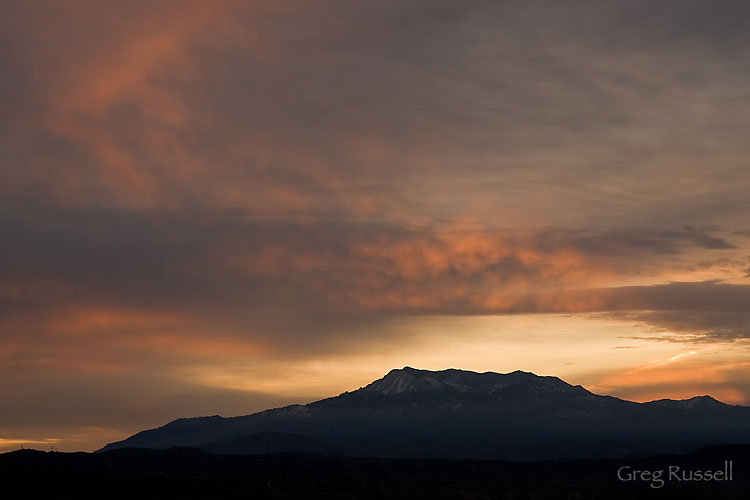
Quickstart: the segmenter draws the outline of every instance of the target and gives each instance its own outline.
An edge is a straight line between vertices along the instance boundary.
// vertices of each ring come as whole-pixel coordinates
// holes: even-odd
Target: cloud
[[[653,334],[646,337],[651,340],[661,340],[682,343],[689,342],[698,344],[703,343],[745,341],[750,340],[750,313],[745,311],[699,310],[684,309],[682,310],[652,311],[639,311],[624,313],[609,313],[609,317],[624,320],[630,320],[648,325],[652,328]]]
[[[295,218],[399,221],[465,217],[502,227],[521,222],[605,229],[647,221],[664,228],[724,219],[731,228],[745,208],[743,117],[737,104],[746,101],[746,75],[738,70],[744,33],[735,6],[719,12],[706,2],[663,9],[641,2],[606,9],[594,3],[579,11],[552,2],[531,7],[509,2],[481,2],[459,6],[446,2],[381,2],[369,6],[344,2],[218,2],[207,8],[203,2],[161,2],[146,5],[40,2],[5,5],[4,41],[15,49],[5,58],[14,119],[3,124],[10,168],[0,171],[3,198],[76,206],[185,209],[197,206]],[[732,244],[686,235],[702,246]],[[634,30],[630,20],[648,18]]]
[[[611,286],[623,277],[636,276],[662,266],[664,257],[688,255],[695,250],[694,234],[713,239],[708,233],[691,232],[673,237],[672,232],[632,231],[609,232],[547,229],[507,230],[466,229],[338,222],[318,223],[265,220],[225,211],[154,212],[129,210],[31,209],[7,205],[0,218],[0,231],[6,243],[0,250],[5,265],[0,269],[7,310],[21,313],[25,307],[80,307],[84,309],[135,309],[166,315],[218,313],[233,315],[240,309],[285,304],[307,311],[354,311],[433,312],[456,308],[467,313],[505,310],[500,303],[494,310],[491,301],[515,297],[522,311],[523,303],[560,291],[572,301],[585,298],[571,289]],[[616,300],[632,303],[630,308],[649,308],[648,299],[636,304],[637,298],[652,293],[652,288],[623,289]],[[681,290],[669,288],[667,293],[681,296]]]
[[[750,211],[746,104],[750,90],[744,55],[750,36],[748,6],[737,2],[717,8],[713,2],[631,2],[614,5],[585,1],[576,9],[558,2],[346,1],[211,2],[159,0],[146,3],[41,0],[0,4],[0,93],[7,98],[0,121],[0,319],[3,371],[35,395],[28,412],[53,412],[43,399],[62,406],[53,375],[64,374],[71,388],[70,400],[88,411],[102,398],[101,422],[115,418],[107,383],[88,383],[86,377],[103,377],[130,395],[158,382],[165,391],[146,392],[152,414],[167,417],[158,401],[173,393],[192,394],[206,406],[174,403],[180,411],[195,412],[219,400],[171,376],[192,363],[235,354],[244,360],[313,358],[318,354],[356,351],[409,334],[389,327],[398,315],[554,313],[601,314],[650,324],[658,334],[698,343],[746,339],[747,265],[746,214]],[[230,402],[235,392],[216,396]]]
[[[230,352],[292,356],[352,349],[389,337],[388,323],[394,315],[451,314],[471,315],[537,313],[639,313],[638,319],[658,327],[681,314],[695,326],[680,332],[709,335],[715,339],[745,338],[741,317],[748,299],[748,286],[711,282],[622,287],[617,283],[660,270],[666,259],[727,250],[702,248],[693,241],[694,230],[672,238],[673,231],[512,230],[461,229],[439,226],[433,228],[376,224],[288,222],[260,219],[233,212],[52,209],[22,209],[8,204],[0,216],[1,256],[4,264],[0,269],[0,324],[8,352],[28,353],[53,366],[50,355],[29,347],[30,340],[72,356],[60,366],[75,370],[79,359],[65,343],[73,339],[108,357],[107,361],[82,363],[80,369],[121,366],[118,351],[136,353],[146,348],[159,353],[177,352],[186,358]],[[700,322],[716,322],[714,330]]]
[[[692,240],[694,244],[702,248],[711,249],[721,249],[736,248],[736,246],[721,239],[710,235],[703,231],[700,231],[688,226],[682,231],[662,231],[659,235],[667,239],[687,239]]]

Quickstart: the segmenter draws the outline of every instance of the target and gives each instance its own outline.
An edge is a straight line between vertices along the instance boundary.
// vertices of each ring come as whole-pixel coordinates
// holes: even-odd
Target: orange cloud
[[[270,243],[262,243],[246,255],[237,255],[236,249],[221,249],[234,254],[226,263],[231,267],[256,276],[277,277],[291,276],[311,287],[320,298],[329,298],[335,303],[342,301],[355,304],[366,310],[410,310],[458,307],[500,311],[521,308],[535,300],[544,302],[535,306],[552,310],[571,310],[584,305],[558,304],[566,295],[557,293],[546,296],[550,289],[560,290],[590,286],[607,282],[616,275],[606,262],[594,263],[570,241],[554,236],[541,247],[536,235],[499,232],[446,230],[433,232],[417,232],[402,236],[395,236],[384,233],[374,238],[348,241],[339,249],[313,246],[302,252],[293,246]],[[528,298],[539,295],[541,299]]]
[[[30,128],[43,129],[68,143],[80,152],[76,157],[45,158],[43,152],[32,161],[30,176],[36,176],[64,205],[111,204],[129,207],[182,206],[185,200],[176,185],[209,178],[219,166],[210,162],[186,140],[204,127],[221,126],[211,114],[195,105],[185,93],[190,81],[196,80],[202,71],[194,54],[198,48],[241,45],[244,52],[260,60],[275,57],[273,30],[266,28],[266,17],[279,14],[290,7],[278,2],[228,2],[155,2],[134,7],[129,2],[115,3],[79,2],[50,5],[37,4],[17,7],[19,37],[34,38],[27,51],[34,78],[34,98],[41,108],[26,117]],[[105,195],[90,197],[97,190],[104,190]]]

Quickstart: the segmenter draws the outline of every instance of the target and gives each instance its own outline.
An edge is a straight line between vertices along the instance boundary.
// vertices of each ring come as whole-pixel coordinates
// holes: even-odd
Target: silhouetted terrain
[[[44,452],[25,450],[0,455],[0,498],[17,498],[198,499],[381,499],[650,499],[750,499],[750,445],[727,445],[707,448],[682,456],[663,456],[631,460],[583,460],[551,462],[514,462],[480,460],[342,458],[300,454],[259,456],[219,455],[188,448],[163,450],[121,449],[92,454]],[[730,460],[732,464],[732,480],[704,481],[666,480],[660,487],[652,481],[618,481],[618,469],[656,471],[678,466],[681,470],[724,470]]]
[[[439,458],[529,460],[582,458],[621,458],[687,452],[707,445],[750,442],[750,407],[726,405],[707,396],[678,401],[668,400],[639,403],[593,394],[580,386],[573,386],[555,377],[542,377],[522,371],[505,374],[449,370],[435,372],[408,368],[392,371],[384,377],[358,390],[305,405],[294,405],[240,417],[224,418],[219,416],[179,419],[159,428],[141,432],[123,441],[107,445],[104,450],[132,447],[159,449],[175,447],[192,447],[223,454],[314,453],[335,456],[399,458]]]

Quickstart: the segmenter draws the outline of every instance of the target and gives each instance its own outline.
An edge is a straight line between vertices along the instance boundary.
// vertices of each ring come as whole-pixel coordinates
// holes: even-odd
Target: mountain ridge
[[[724,404],[706,395],[682,400],[665,399],[642,403],[594,394],[579,385],[571,385],[557,377],[541,376],[519,370],[504,374],[492,372],[481,373],[453,368],[439,371],[421,370],[407,366],[389,371],[386,375],[356,390],[302,405],[291,405],[237,417],[209,416],[177,419],[159,428],[142,431],[122,441],[108,444],[102,450],[132,447],[161,449],[177,446],[193,446],[204,449],[235,453],[262,453],[266,450],[296,452],[294,436],[299,436],[300,450],[316,452],[318,444],[325,453],[356,456],[459,457],[534,459],[541,457],[620,456],[646,451],[672,450],[689,451],[691,446],[750,441],[750,407]]]

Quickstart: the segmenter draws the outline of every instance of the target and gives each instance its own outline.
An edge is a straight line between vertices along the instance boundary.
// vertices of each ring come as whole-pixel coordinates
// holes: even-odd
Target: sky
[[[240,415],[293,403],[305,403],[360,387],[399,367],[507,372],[521,369],[583,385],[594,392],[640,401],[708,394],[730,404],[750,404],[750,17],[745,1],[509,1],[383,0],[165,1],[0,0],[0,451],[26,447],[89,451],[176,418],[203,415]]]

